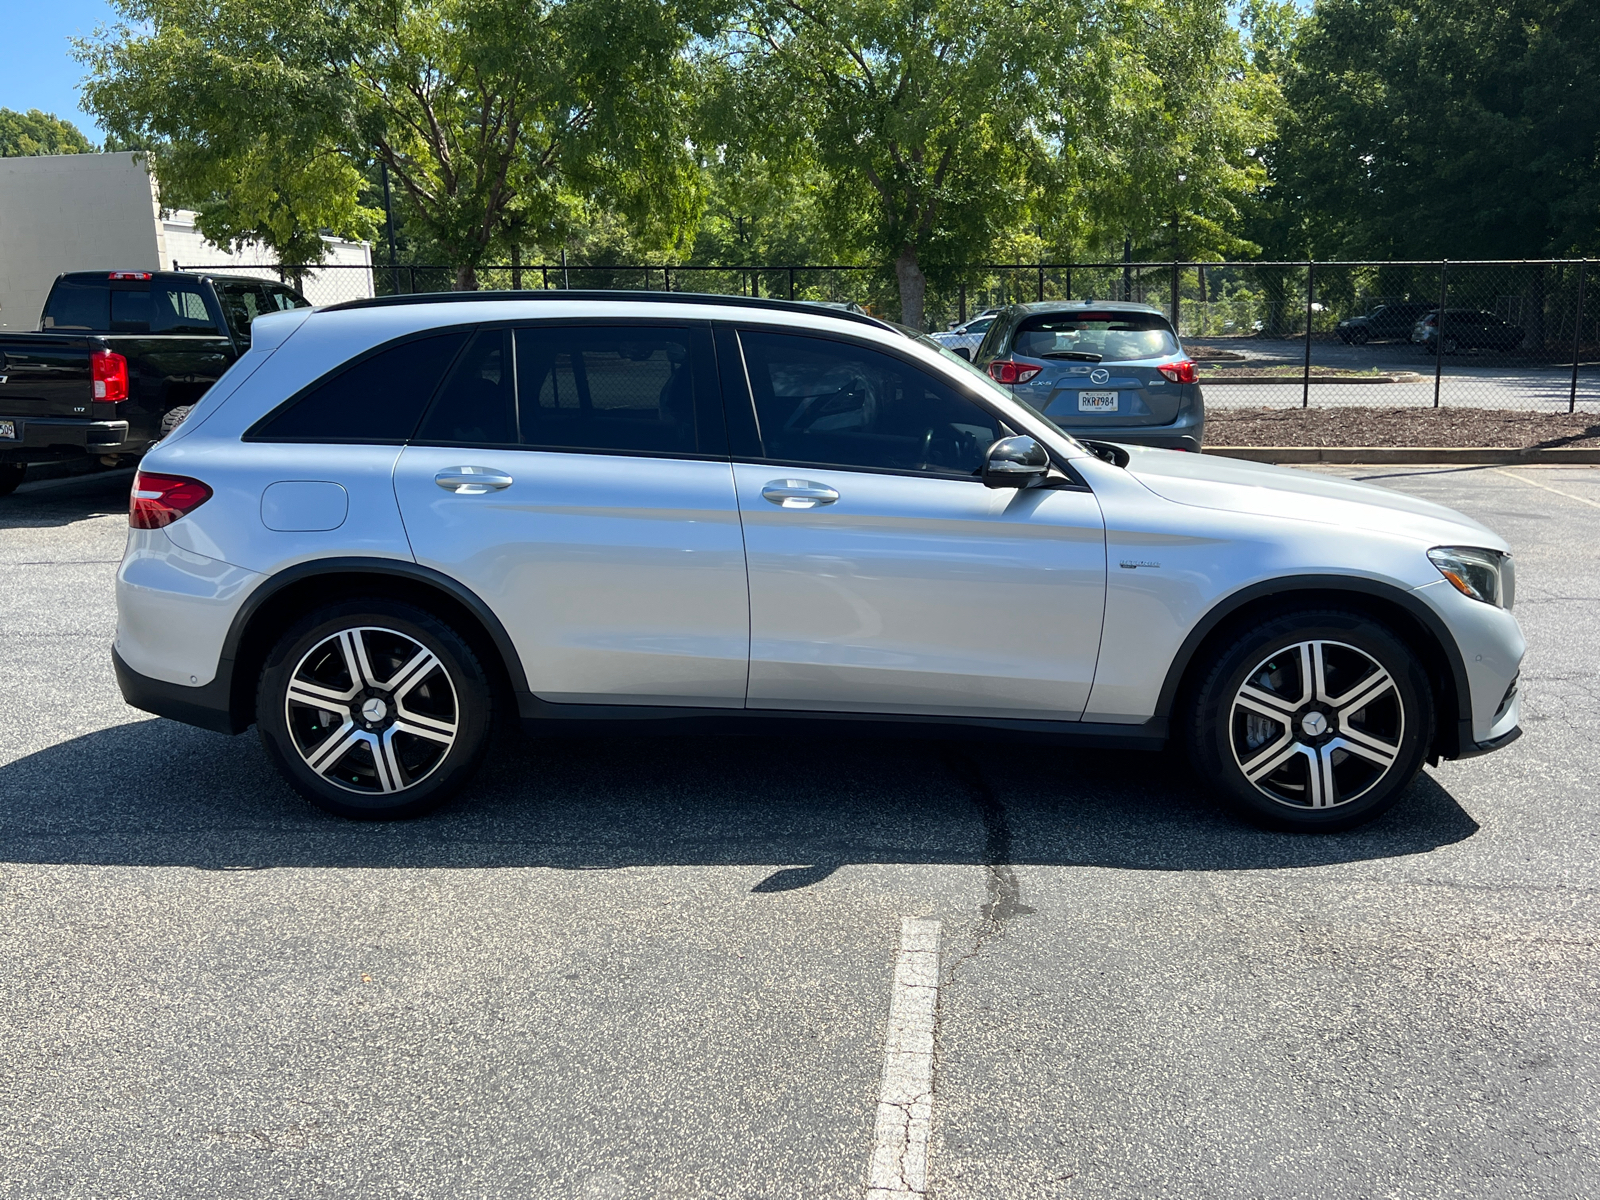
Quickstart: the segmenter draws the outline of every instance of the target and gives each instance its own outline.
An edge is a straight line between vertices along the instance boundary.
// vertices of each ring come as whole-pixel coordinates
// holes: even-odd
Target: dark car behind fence
[[[988,308],[1040,300],[1127,300],[1154,305],[1172,319],[1200,365],[1208,408],[1362,405],[1372,407],[1450,406],[1545,412],[1594,411],[1600,405],[1600,274],[1588,260],[1446,261],[1368,262],[1124,262],[979,265],[929,279],[923,324],[930,331],[946,329]],[[556,263],[479,266],[476,281],[481,289],[614,289],[715,293],[855,304],[876,315],[898,320],[901,310],[892,269],[848,265],[700,266],[665,264],[586,265]],[[459,274],[453,265],[318,266],[319,293],[360,296],[451,291]]]

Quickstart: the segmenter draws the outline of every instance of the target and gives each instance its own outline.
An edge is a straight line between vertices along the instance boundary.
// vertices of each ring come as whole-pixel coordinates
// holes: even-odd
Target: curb
[[[1409,383],[1421,381],[1429,377],[1417,373],[1397,373],[1388,375],[1338,376],[1310,376],[1309,383],[1313,385],[1364,385]],[[1307,381],[1303,375],[1266,376],[1257,375],[1236,377],[1210,375],[1202,373],[1199,379],[1201,385],[1224,385],[1228,386],[1251,385],[1302,385]]]
[[[1579,465],[1600,464],[1600,447],[1558,448],[1395,447],[1205,446],[1202,453],[1256,462],[1279,464],[1437,465]]]

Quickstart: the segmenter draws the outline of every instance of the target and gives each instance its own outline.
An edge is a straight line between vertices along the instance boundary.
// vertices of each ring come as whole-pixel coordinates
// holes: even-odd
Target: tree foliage
[[[1260,215],[1261,238],[1281,254],[1367,257],[1524,257],[1589,252],[1600,248],[1600,6],[1589,0],[1320,0],[1304,22],[1271,3],[1251,6],[1258,56],[1268,56],[1282,77],[1287,112],[1269,154],[1276,195]]]
[[[0,157],[91,153],[96,148],[73,123],[36,109],[23,113],[0,107]]]
[[[545,243],[559,238],[575,211],[593,202],[629,216],[645,236],[666,242],[681,234],[696,212],[695,183],[678,94],[685,70],[680,51],[694,30],[687,12],[648,0],[116,0],[127,23],[85,44],[87,101],[115,134],[149,144],[164,200],[195,206],[207,236],[224,244],[257,237],[297,263],[320,256],[320,231],[368,237],[377,215],[372,206],[376,170],[386,166],[394,181],[411,241],[458,265],[458,286],[474,287],[476,266],[511,239]]]

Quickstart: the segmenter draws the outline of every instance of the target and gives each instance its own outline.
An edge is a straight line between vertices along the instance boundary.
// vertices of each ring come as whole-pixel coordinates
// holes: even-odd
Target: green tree
[[[73,123],[35,109],[22,113],[0,107],[0,157],[92,153],[95,147]]]
[[[683,45],[693,32],[684,12],[655,0],[157,0],[116,0],[128,22],[81,47],[90,70],[85,97],[113,133],[148,143],[164,199],[197,206],[208,237],[261,238],[298,262],[320,255],[319,230],[369,236],[374,222],[372,182],[381,164],[391,175],[411,243],[457,264],[457,287],[476,287],[476,269],[492,252],[526,242],[550,244],[560,239],[575,210],[593,201],[626,216],[644,237],[671,242],[691,224],[699,202],[682,119]]]
[[[1590,0],[1319,0],[1308,19],[1296,24],[1268,5],[1256,6],[1258,38],[1282,74],[1288,113],[1269,155],[1277,198],[1262,215],[1260,239],[1285,253],[1359,257],[1527,257],[1600,250],[1600,8]]]

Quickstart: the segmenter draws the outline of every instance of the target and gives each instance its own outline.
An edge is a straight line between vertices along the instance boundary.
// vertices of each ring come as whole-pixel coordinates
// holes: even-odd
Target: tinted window
[[[150,292],[146,289],[140,288],[136,290],[114,290],[110,293],[111,309],[111,321],[110,328],[112,332],[142,333],[150,331]]]
[[[250,327],[255,318],[263,314],[308,306],[308,301],[287,287],[276,284],[214,281],[214,286],[223,308],[225,318],[235,334],[244,340],[248,340]]]
[[[891,355],[846,343],[796,335],[740,331],[766,457],[799,463],[974,475],[980,470],[986,449],[1001,435],[998,420],[942,381]]]
[[[49,296],[42,324],[44,328],[106,331],[109,327],[109,286],[107,282],[85,283],[62,280],[56,283]]]
[[[469,336],[463,331],[405,341],[392,345],[321,378],[246,434],[250,440],[394,444],[408,440],[434,391]]]
[[[197,290],[159,285],[152,286],[150,293],[150,332],[155,333],[197,333],[216,334],[218,330],[207,309],[204,299]]]
[[[975,361],[982,362],[994,357],[999,353],[999,344],[1005,334],[1007,324],[996,315],[974,355]]]
[[[1178,344],[1166,320],[1156,313],[1082,313],[1029,316],[1020,323],[1012,342],[1014,353],[1023,357],[1038,358],[1097,356],[1095,361],[1127,361],[1167,356],[1178,352]]]
[[[511,361],[511,332],[505,329],[479,330],[455,363],[416,437],[419,441],[487,445],[517,444],[516,400]]]
[[[706,331],[676,328],[540,326],[517,330],[515,340],[518,383],[518,414],[521,444],[543,448],[671,453],[696,452],[696,370],[704,371]]]

